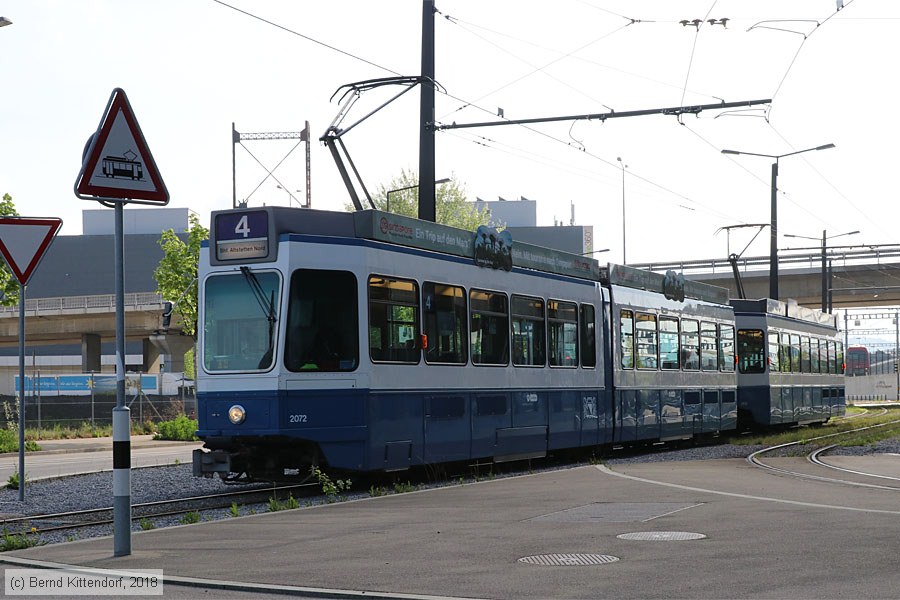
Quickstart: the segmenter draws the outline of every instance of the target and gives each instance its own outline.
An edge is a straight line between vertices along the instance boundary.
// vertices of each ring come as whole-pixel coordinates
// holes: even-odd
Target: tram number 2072
[[[289,423],[293,424],[306,423],[307,421],[307,414],[290,414],[289,417]]]

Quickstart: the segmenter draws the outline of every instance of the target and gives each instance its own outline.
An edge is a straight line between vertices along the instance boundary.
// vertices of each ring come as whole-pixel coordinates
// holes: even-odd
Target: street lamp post
[[[386,201],[386,211],[390,213],[390,195],[393,193],[414,189],[419,187],[419,183],[415,185],[412,185],[394,189],[387,191],[385,195]],[[434,182],[436,187],[439,184],[450,182],[452,180],[449,178],[442,178]]]
[[[830,236],[827,236],[826,230],[823,230],[821,241],[821,268],[822,288],[821,297],[822,311],[827,312],[830,306],[828,300],[829,285],[827,253],[827,240],[843,236],[859,234],[859,230]],[[784,237],[818,240],[818,238],[806,236],[789,234],[784,234]]]
[[[296,200],[301,207],[305,206],[298,201],[293,195],[293,193],[288,189],[279,184],[276,186],[277,188],[286,191],[289,196],[289,207],[292,200]],[[297,189],[293,191],[299,193],[303,190]]]
[[[617,161],[620,163],[622,174],[622,226],[623,238],[622,242],[623,250],[623,257],[622,259],[623,265],[627,265],[626,254],[626,215],[625,192],[625,169],[627,166],[624,162],[621,157],[617,157]]]
[[[724,149],[720,152],[725,154],[759,156],[774,159],[771,170],[771,214],[770,237],[770,273],[769,277],[770,289],[769,296],[775,300],[779,300],[778,287],[777,229],[777,180],[779,159],[782,158],[815,150],[823,150],[836,147],[832,142],[824,145],[784,154],[778,155],[755,153]]]

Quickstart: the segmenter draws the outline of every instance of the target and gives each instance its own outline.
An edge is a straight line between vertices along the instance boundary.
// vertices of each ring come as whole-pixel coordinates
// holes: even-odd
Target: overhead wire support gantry
[[[604,113],[594,113],[574,115],[520,119],[507,119],[496,121],[469,123],[434,124],[434,130],[442,130],[509,125],[521,125],[562,121],[593,120],[606,121],[607,119],[628,117],[645,116],[658,114],[680,116],[684,114],[697,114],[705,110],[711,110],[746,107],[772,103],[770,98],[760,100],[754,100],[671,107],[624,111],[612,111]]]

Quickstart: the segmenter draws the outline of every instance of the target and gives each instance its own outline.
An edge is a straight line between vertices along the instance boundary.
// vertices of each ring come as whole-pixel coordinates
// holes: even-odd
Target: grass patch
[[[897,415],[889,413],[882,416],[862,417],[849,420],[843,419],[831,421],[819,427],[797,427],[773,433],[752,434],[732,438],[731,443],[738,445],[760,445],[771,446],[792,443],[808,443],[811,439],[832,434],[837,434],[864,427],[878,427],[853,434],[839,440],[830,438],[815,441],[822,445],[835,443],[846,446],[868,445],[884,439],[888,439],[900,435],[900,424],[888,424],[897,420]]]

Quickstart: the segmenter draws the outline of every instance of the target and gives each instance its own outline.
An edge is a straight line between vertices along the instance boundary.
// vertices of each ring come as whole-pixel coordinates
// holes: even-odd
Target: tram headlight
[[[234,424],[238,425],[245,421],[246,415],[245,409],[240,405],[234,405],[229,408],[228,413],[229,420]]]

